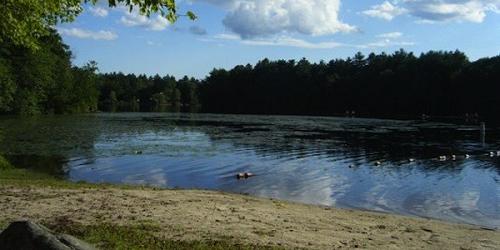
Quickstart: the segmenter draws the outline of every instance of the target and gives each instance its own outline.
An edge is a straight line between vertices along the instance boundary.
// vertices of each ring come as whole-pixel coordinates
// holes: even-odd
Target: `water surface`
[[[389,212],[500,228],[500,157],[490,157],[487,152],[500,150],[500,129],[488,127],[486,136],[481,136],[479,126],[474,124],[465,125],[433,122],[340,118],[283,116],[198,115],[187,114],[98,114],[94,115],[55,116],[28,119],[2,117],[0,123],[4,142],[0,144],[0,150],[17,165],[78,181],[142,184],[169,187],[211,189],[284,199],[308,203]],[[240,172],[252,172],[258,176],[245,180],[236,180],[235,175]],[[437,156],[457,154],[457,160],[438,161]],[[466,160],[465,154],[472,156]],[[378,160],[382,165],[376,166]]]

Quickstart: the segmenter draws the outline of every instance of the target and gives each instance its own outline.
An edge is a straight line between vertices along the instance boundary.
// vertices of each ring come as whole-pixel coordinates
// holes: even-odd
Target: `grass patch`
[[[25,169],[9,168],[0,169],[0,184],[7,184],[12,185],[27,186],[38,185],[46,187],[68,188],[85,187],[89,187],[88,184],[79,183],[79,184],[73,183],[54,177],[45,174],[27,170]]]
[[[186,249],[201,250],[214,250],[237,249],[248,250],[252,249],[259,250],[267,249],[271,250],[283,249],[278,247],[264,246],[243,245],[227,240],[205,241],[179,241],[163,239],[156,235],[161,234],[161,228],[151,223],[145,223],[140,225],[130,226],[123,226],[107,224],[83,226],[65,222],[61,223],[59,222],[48,226],[53,230],[59,233],[64,233],[69,234],[93,244],[101,249],[174,249],[182,250]]]
[[[98,189],[109,188],[132,189],[145,189],[158,190],[158,188],[143,186],[137,186],[121,184],[109,184],[105,183],[95,184],[82,181],[73,182],[56,177],[43,173],[25,169],[21,169],[12,167],[6,168],[0,168],[0,184],[9,185],[22,186],[20,187],[37,186],[54,188],[77,189],[93,189],[100,188]]]
[[[0,232],[4,230],[9,224],[7,221],[3,220],[0,219]]]

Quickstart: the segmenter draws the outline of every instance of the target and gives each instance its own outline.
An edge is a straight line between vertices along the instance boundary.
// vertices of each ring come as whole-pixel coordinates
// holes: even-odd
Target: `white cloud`
[[[372,48],[376,48],[395,47],[406,47],[415,45],[415,43],[414,42],[404,41],[400,39],[403,37],[403,33],[399,32],[392,32],[388,33],[383,33],[376,36],[379,40],[365,44],[359,45],[356,47],[365,49]]]
[[[97,17],[105,17],[109,14],[107,9],[100,7],[90,7],[90,9],[89,9],[92,14]]]
[[[364,14],[373,17],[384,19],[389,21],[393,19],[397,16],[401,15],[407,12],[407,10],[405,9],[392,4],[388,1],[386,1],[381,4],[372,6],[369,10],[368,10],[361,12]]]
[[[227,10],[223,23],[228,29],[246,39],[276,35],[290,34],[297,33],[316,36],[333,34],[339,32],[352,32],[358,30],[354,27],[339,20],[340,4],[340,0],[245,0],[197,0],[217,5]]]
[[[414,16],[420,18],[425,21],[435,22],[444,21],[464,21],[480,23],[482,22],[486,16],[486,12],[488,8],[487,2],[492,2],[487,0],[449,0],[443,1],[429,0],[425,1],[419,0],[413,0],[409,1],[407,0],[406,4],[410,10],[410,13]]]
[[[283,36],[285,37],[280,37],[272,39],[262,39],[246,40],[242,40],[243,44],[259,46],[272,46],[293,47],[309,49],[330,49],[340,47],[345,45],[339,43],[333,42],[322,42],[314,43],[299,39]]]
[[[211,42],[230,41],[252,46],[269,46],[292,47],[306,49],[332,49],[341,47],[348,48],[366,49],[371,48],[394,47],[404,47],[416,45],[412,42],[399,40],[404,35],[399,32],[393,32],[378,35],[379,40],[364,44],[352,44],[340,43],[332,41],[320,42],[312,42],[287,36],[280,36],[272,38],[264,38],[242,39],[239,35],[225,33],[216,35],[211,38],[204,39],[200,39],[200,41]]]
[[[460,22],[469,22],[482,23],[489,12],[500,13],[500,0],[400,0],[391,2],[386,1],[379,5],[372,6],[370,9],[362,12],[364,14],[373,17],[381,18],[387,20],[391,20],[397,16],[407,13],[408,14],[419,19],[417,22],[422,23],[429,23],[453,21]]]
[[[280,36],[273,38],[264,38],[242,39],[239,35],[231,34],[224,33],[213,36],[213,39],[206,39],[201,41],[216,42],[217,40],[236,41],[240,43],[245,45],[258,46],[269,46],[292,47],[310,49],[330,49],[340,47],[345,45],[340,43],[329,41],[331,42],[318,42],[316,43],[307,41],[300,39],[294,38],[287,36]]]
[[[369,43],[362,45],[356,46],[359,48],[374,48],[397,47],[403,47],[414,46],[415,44],[414,42],[402,41],[395,41],[391,39],[383,39],[381,40]]]
[[[83,39],[104,40],[114,40],[118,38],[117,34],[110,31],[106,31],[102,30],[98,31],[92,31],[83,29],[75,28],[68,29],[66,28],[58,28],[59,32],[64,35],[75,37]]]
[[[214,36],[215,39],[228,40],[240,40],[240,37],[238,35],[232,34],[222,33],[224,34],[218,34]]]
[[[500,1],[491,1],[491,3],[487,3],[486,6],[486,10],[491,11],[495,13],[500,14]]]
[[[377,35],[377,37],[381,38],[392,39],[401,37],[404,35],[400,32],[391,32],[389,33],[385,33]]]
[[[120,22],[124,25],[128,27],[144,27],[149,30],[157,31],[161,31],[166,29],[169,25],[169,21],[165,18],[159,15],[148,17],[141,15],[136,11],[129,12],[126,9],[125,15],[121,17]]]
[[[189,32],[195,35],[199,35],[202,36],[207,34],[207,30],[199,26],[194,25],[189,28]]]

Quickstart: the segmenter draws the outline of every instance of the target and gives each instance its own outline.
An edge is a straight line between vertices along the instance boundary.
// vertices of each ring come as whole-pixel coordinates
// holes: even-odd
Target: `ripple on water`
[[[500,150],[500,129],[491,127],[484,141],[480,138],[478,126],[427,122],[322,117],[165,114],[99,114],[95,115],[45,117],[37,119],[1,118],[0,130],[4,131],[4,140],[10,143],[0,144],[0,150],[18,166],[44,171],[78,181],[146,184],[164,187],[201,188],[253,194],[259,196],[280,198],[316,204],[391,212],[496,227],[500,227],[500,157],[490,157],[488,153]],[[258,176],[249,179],[236,180],[235,173],[250,172]],[[439,155],[448,156],[446,161],[436,160]],[[458,156],[455,161],[449,160],[452,154]],[[470,153],[470,159],[460,157]]]

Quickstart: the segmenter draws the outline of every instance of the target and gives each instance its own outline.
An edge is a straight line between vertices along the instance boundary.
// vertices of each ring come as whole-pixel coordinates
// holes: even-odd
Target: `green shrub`
[[[12,167],[12,166],[4,157],[0,155],[0,170],[2,170],[11,169]]]

